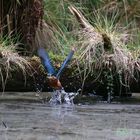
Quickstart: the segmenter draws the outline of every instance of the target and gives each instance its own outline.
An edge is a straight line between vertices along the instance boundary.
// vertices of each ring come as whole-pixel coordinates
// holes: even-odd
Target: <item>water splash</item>
[[[55,90],[52,94],[52,96],[49,102],[50,104],[54,105],[58,104],[62,104],[62,103],[70,105],[74,104],[73,101],[73,100],[79,93],[80,92],[73,93],[75,92],[69,92],[71,93],[66,92],[63,88],[62,90]]]
[[[52,96],[49,102],[51,105],[61,104],[62,103],[61,98],[61,90],[54,90],[52,94]]]

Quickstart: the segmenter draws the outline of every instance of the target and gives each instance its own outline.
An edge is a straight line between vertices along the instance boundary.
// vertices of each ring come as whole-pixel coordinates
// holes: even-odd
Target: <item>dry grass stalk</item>
[[[15,70],[17,70],[15,71],[21,70],[24,77],[25,83],[26,85],[26,78],[27,72],[29,75],[29,71],[30,72],[32,68],[30,64],[24,57],[20,56],[19,55],[15,50],[15,46],[17,46],[12,44],[8,46],[0,46],[0,58],[1,56],[0,65],[1,67],[0,72],[2,85],[3,91],[4,93],[5,88],[8,78],[10,78],[10,72],[11,72]]]
[[[69,7],[69,8],[71,12],[75,17],[80,24],[81,26],[81,30],[79,34],[80,46],[81,47],[77,49],[80,50],[80,57],[77,59],[82,61],[84,65],[84,70],[82,71],[81,69],[80,73],[84,72],[83,81],[88,77],[88,75],[92,73],[96,75],[95,77],[100,77],[100,73],[102,73],[102,70],[110,70],[115,74],[119,74],[123,76],[124,78],[125,83],[124,84],[121,80],[120,82],[125,85],[129,86],[130,79],[135,79],[134,73],[135,69],[136,64],[137,65],[137,69],[140,70],[140,66],[137,62],[133,57],[129,50],[127,49],[126,44],[126,39],[128,35],[124,32],[125,33],[118,34],[116,31],[116,26],[114,30],[107,32],[108,30],[103,29],[95,28],[90,24],[76,7],[73,6]],[[99,70],[97,74],[97,71],[94,70]],[[97,76],[98,73],[99,76]]]

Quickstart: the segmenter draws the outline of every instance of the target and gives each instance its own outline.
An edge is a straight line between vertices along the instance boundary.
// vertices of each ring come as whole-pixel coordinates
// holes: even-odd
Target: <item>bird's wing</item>
[[[53,75],[56,73],[53,66],[52,65],[50,61],[50,59],[47,53],[44,48],[39,48],[38,50],[38,54],[41,59],[42,63],[46,70],[47,70],[48,74]]]
[[[58,80],[62,72],[67,65],[68,63],[71,59],[74,53],[74,50],[72,50],[64,61],[63,64],[62,64],[60,69],[56,75],[56,76]]]

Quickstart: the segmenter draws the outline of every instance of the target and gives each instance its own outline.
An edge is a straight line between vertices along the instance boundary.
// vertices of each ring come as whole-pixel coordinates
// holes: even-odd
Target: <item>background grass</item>
[[[66,57],[72,47],[75,47],[76,51],[74,56],[76,60],[77,66],[78,71],[82,78],[81,82],[85,82],[90,73],[93,77],[93,79],[102,73],[107,70],[103,67],[109,63],[109,55],[116,54],[116,64],[122,70],[120,75],[124,72],[123,69],[129,69],[129,74],[133,76],[133,67],[135,63],[128,64],[123,61],[125,57],[135,61],[139,61],[140,43],[140,0],[73,0],[30,0],[32,1],[24,0],[15,0],[11,2],[7,1],[8,4],[3,8],[3,1],[6,5],[6,1],[2,0],[0,3],[1,10],[0,11],[0,31],[2,39],[0,42],[0,46],[5,46],[0,49],[5,49],[8,45],[9,50],[13,49],[18,55],[19,50],[12,47],[19,43],[18,37],[14,37],[15,39],[11,39],[11,35],[17,36],[15,35],[20,34],[20,41],[27,45],[22,46],[23,49],[28,51],[28,54],[36,54],[37,47],[45,47],[48,52],[52,58],[59,57],[62,61]],[[101,35],[107,35],[113,47],[105,52],[107,54],[100,53],[105,50],[95,49],[94,54],[91,50],[95,48],[95,44],[98,44],[98,38],[93,38],[93,29]],[[72,14],[69,9],[68,6],[73,6],[82,13],[82,14],[87,20],[87,21],[91,26],[91,30],[85,30],[81,29],[80,25],[77,20]],[[120,57],[117,53],[119,48],[122,59],[118,58]],[[99,71],[95,70],[94,71],[95,67],[99,69]],[[7,11],[8,12],[3,14],[3,11]],[[4,38],[5,34],[9,37]],[[101,56],[103,61],[100,61]],[[110,74],[110,71],[105,74]],[[126,79],[129,80],[128,76]],[[80,65],[81,65],[82,63],[82,69]],[[85,85],[82,83],[83,87]],[[77,62],[80,60],[80,63]],[[103,42],[99,40],[101,43]]]

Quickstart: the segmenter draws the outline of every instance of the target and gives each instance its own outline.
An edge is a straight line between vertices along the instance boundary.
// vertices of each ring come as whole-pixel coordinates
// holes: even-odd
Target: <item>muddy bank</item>
[[[48,103],[52,95],[52,92],[42,92],[39,94],[35,92],[6,92],[4,93],[0,92],[0,102],[19,102],[36,103],[46,103],[44,104]],[[74,99],[74,104],[91,105],[93,105],[97,103],[107,103],[102,96],[95,95],[93,96],[77,95]],[[112,103],[115,104],[140,104],[140,93],[132,93],[132,96],[130,97],[121,97],[117,96],[113,98]],[[63,97],[62,95],[62,99],[63,101]]]
[[[24,77],[21,70],[13,71],[8,79],[5,89],[5,91],[23,91],[21,92],[30,91],[36,91],[36,87],[37,89],[38,87],[44,91],[52,91],[52,89],[48,86],[47,81],[47,74],[42,65],[41,64],[40,60],[38,57],[34,57],[32,58],[27,58],[30,60],[28,60],[32,65],[32,69],[28,70],[27,71],[27,75],[25,76]],[[83,76],[78,72],[76,64],[73,62],[74,60],[70,63],[72,63],[72,65],[69,65],[64,71],[61,77],[60,78],[60,82],[61,80],[62,84],[66,91],[71,92],[75,92],[79,89],[82,88],[83,81],[81,77]],[[103,75],[99,77],[103,77],[95,82],[95,76],[94,76],[91,74],[90,73],[84,83],[83,92],[83,94],[86,94],[95,92],[99,95],[103,95],[103,96],[107,94],[107,80]],[[120,93],[124,94],[134,92],[140,92],[140,90],[139,85],[140,81],[137,81],[131,82],[131,84],[130,88],[123,86],[118,82],[118,76],[114,77],[113,86],[114,94],[116,95],[120,95]],[[56,60],[59,61],[53,60],[54,65],[57,71],[60,67],[60,64],[62,60]],[[2,91],[2,84],[0,90]]]

